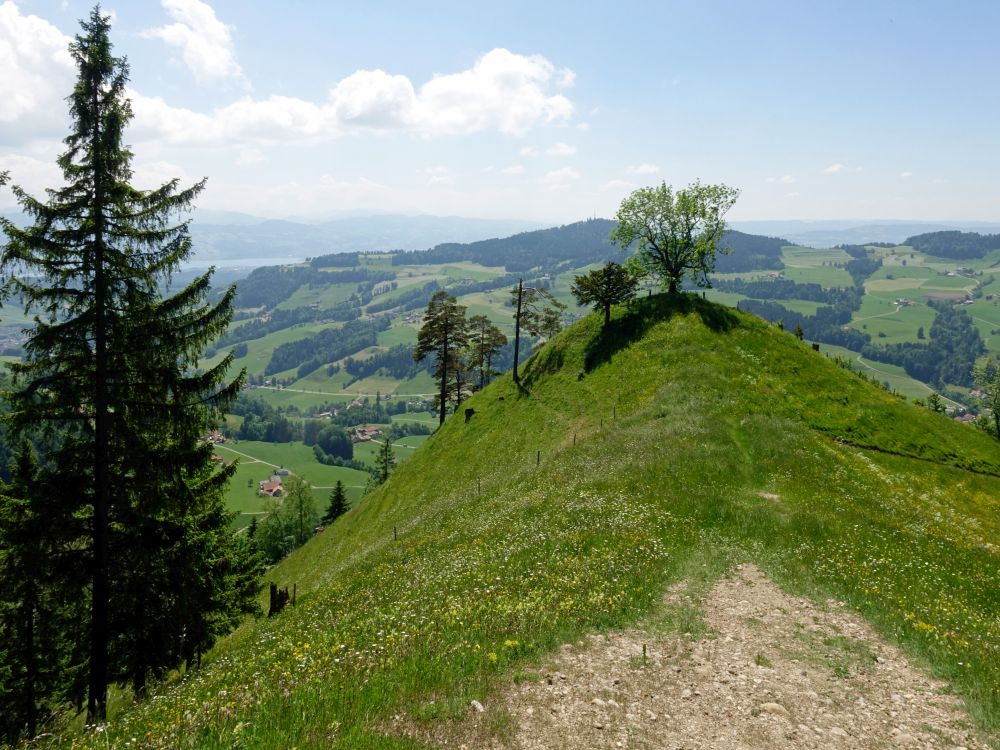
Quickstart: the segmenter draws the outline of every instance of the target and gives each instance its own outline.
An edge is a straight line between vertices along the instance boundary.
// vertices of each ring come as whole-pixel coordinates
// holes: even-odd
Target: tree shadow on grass
[[[726,332],[739,325],[739,317],[734,311],[724,306],[704,300],[692,294],[674,294],[662,293],[655,296],[634,300],[626,313],[603,327],[598,335],[587,345],[584,355],[584,368],[587,373],[609,360],[620,350],[631,345],[643,337],[651,327],[678,314],[696,313],[711,331]]]

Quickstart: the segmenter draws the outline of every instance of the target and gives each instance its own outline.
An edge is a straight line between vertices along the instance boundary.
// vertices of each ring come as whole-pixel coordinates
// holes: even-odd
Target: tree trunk
[[[678,291],[678,277],[671,276],[669,281],[669,285],[668,290],[669,294],[676,294]]]
[[[95,151],[93,169],[95,179],[93,205],[94,221],[95,327],[94,458],[95,492],[92,537],[93,544],[90,659],[87,724],[104,723],[106,716],[108,669],[108,526],[109,480],[107,461],[109,452],[107,379],[108,375],[106,318],[107,294],[106,264],[104,243],[103,184],[105,168],[100,150],[100,110],[97,93],[99,81],[94,81],[92,106],[95,114],[93,144]]]
[[[441,360],[440,364],[441,370],[441,376],[439,400],[439,426],[444,424],[446,416],[447,384],[448,382],[448,351],[449,347],[447,323],[446,321],[444,336],[441,351]]]
[[[604,323],[606,327],[609,323],[610,325],[611,317],[611,307],[610,303],[605,305],[604,312],[605,314],[604,319]]]
[[[479,348],[480,362],[479,360],[480,378],[479,389],[482,390],[486,384],[486,372],[488,365],[488,359],[485,353],[485,330],[480,330],[480,344]]]
[[[521,318],[523,291],[523,279],[519,279],[515,319],[515,331],[513,361],[513,381],[519,384],[520,380],[518,372],[518,365]]]
[[[25,716],[27,724],[27,735],[29,739],[34,738],[37,731],[37,715],[35,690],[37,675],[34,626],[36,606],[36,594],[33,581],[29,586],[28,600],[24,607],[24,634],[23,643],[25,647]]]

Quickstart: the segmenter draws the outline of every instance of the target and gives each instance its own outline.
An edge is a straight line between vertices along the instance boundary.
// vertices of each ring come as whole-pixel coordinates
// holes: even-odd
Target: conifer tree
[[[216,472],[210,461],[210,447],[198,440],[212,420],[237,393],[242,377],[225,382],[232,354],[207,372],[197,371],[198,355],[226,328],[232,312],[232,287],[215,305],[207,305],[208,273],[168,298],[161,298],[160,286],[192,252],[187,223],[173,219],[203,190],[204,181],[182,190],[175,179],[149,192],[132,187],[131,153],[123,141],[124,128],[133,115],[125,93],[128,71],[124,60],[112,55],[109,20],[95,7],[70,48],[79,76],[70,100],[72,128],[59,162],[66,184],[39,201],[15,186],[14,195],[33,223],[24,229],[2,220],[7,242],[2,254],[6,293],[18,296],[37,317],[25,343],[26,359],[12,368],[15,380],[10,419],[16,434],[42,425],[60,431],[60,448],[46,463],[56,467],[50,483],[66,510],[84,519],[86,532],[74,547],[87,552],[89,610],[86,654],[88,722],[104,721],[109,681],[129,683],[141,694],[148,679],[200,653],[244,611],[252,608],[257,566],[230,532],[222,494],[235,466]]]
[[[322,519],[323,524],[328,525],[332,523],[349,509],[344,486],[342,481],[338,480],[331,492],[328,507]]]
[[[485,315],[474,315],[469,320],[469,361],[473,368],[479,371],[479,389],[484,388],[489,382],[491,377],[495,374],[492,368],[492,359],[507,342],[506,336]]]
[[[0,607],[0,649],[2,653],[3,677],[0,681],[0,737],[11,743],[34,737],[43,721],[57,709],[61,697],[81,692],[82,671],[74,667],[76,644],[80,639],[86,608],[83,591],[86,581],[78,574],[80,558],[65,542],[79,537],[78,520],[68,515],[64,507],[45,484],[30,445],[26,442],[21,445],[11,465],[11,482],[0,495],[0,579],[3,583]]]
[[[465,307],[457,304],[457,299],[444,291],[438,291],[433,296],[428,305],[413,355],[414,360],[420,362],[430,355],[436,355],[436,365],[434,373],[439,385],[438,403],[439,413],[439,425],[445,421],[450,384],[453,372],[460,362],[459,354],[468,341],[468,326],[465,316]]]
[[[380,485],[388,480],[394,460],[394,454],[392,450],[391,441],[387,434],[384,440],[380,446],[376,459],[377,481]]]

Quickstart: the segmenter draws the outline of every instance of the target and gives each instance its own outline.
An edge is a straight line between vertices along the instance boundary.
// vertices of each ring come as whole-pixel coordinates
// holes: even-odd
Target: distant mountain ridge
[[[270,219],[259,219],[246,215],[233,215],[225,224],[199,220],[197,214],[190,227],[197,259],[203,261],[286,257],[299,259],[332,253],[419,249],[446,242],[468,242],[540,228],[539,223],[515,220],[472,219],[459,217],[385,215],[340,218],[317,223]],[[207,219],[227,219],[217,212],[208,212]]]
[[[1000,222],[954,221],[927,222],[900,220],[876,220],[864,221],[836,220],[802,221],[770,220],[733,221],[730,227],[754,234],[778,235],[787,239],[793,244],[808,247],[825,248],[843,244],[862,244],[876,242],[889,242],[901,244],[909,237],[926,233],[958,230],[992,232],[1000,231]]]
[[[616,222],[606,219],[590,219],[580,222],[471,243],[444,243],[426,250],[399,253],[393,259],[393,265],[426,264],[471,261],[490,266],[504,266],[508,272],[515,273],[537,268],[551,270],[561,263],[571,261],[576,267],[613,260],[623,261],[625,254],[609,239]],[[736,272],[754,269],[782,269],[781,249],[791,243],[782,238],[766,237],[730,230],[724,234],[720,247],[731,251],[717,256],[716,270],[720,272]]]

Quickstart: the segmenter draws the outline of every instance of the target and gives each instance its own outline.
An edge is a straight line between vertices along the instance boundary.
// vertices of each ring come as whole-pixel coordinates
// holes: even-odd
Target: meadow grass
[[[696,576],[707,555],[720,570],[737,561],[753,561],[788,590],[844,600],[965,696],[979,726],[995,736],[1000,728],[1000,549],[1000,443],[882,391],[757,318],[693,298],[660,295],[617,311],[609,329],[593,314],[559,335],[524,365],[522,387],[503,377],[467,403],[477,411],[472,420],[450,419],[372,495],[268,573],[270,581],[298,587],[298,603],[275,618],[249,621],[209,653],[201,670],[177,676],[150,698],[118,713],[101,732],[54,734],[44,742],[50,747],[349,748],[422,748],[393,731],[393,715],[431,722],[463,715],[472,699],[486,701],[498,679],[585,632],[627,625],[655,615],[669,583]]]
[[[331,308],[338,304],[347,300],[357,291],[357,283],[342,283],[321,285],[305,284],[299,287],[294,293],[277,305],[275,309],[291,309],[316,305],[324,309]]]

